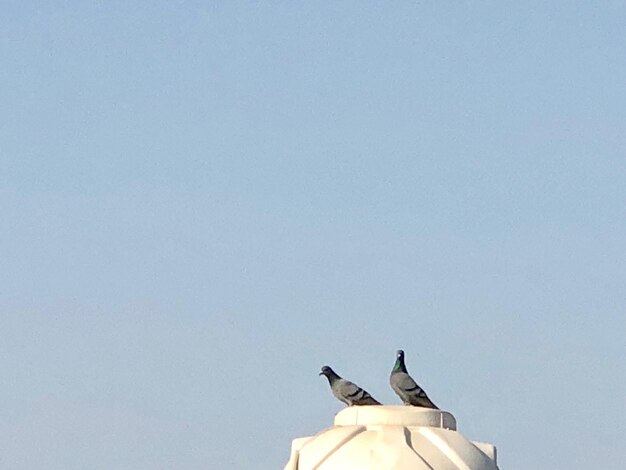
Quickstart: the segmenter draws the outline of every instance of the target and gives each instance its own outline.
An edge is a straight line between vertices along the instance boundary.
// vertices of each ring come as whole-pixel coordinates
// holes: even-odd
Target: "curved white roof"
[[[354,406],[345,408],[336,415],[333,427],[326,429],[315,436],[295,439],[292,444],[291,457],[284,470],[384,470],[497,470],[495,447],[491,444],[472,442],[456,431],[456,420],[449,412],[410,406]]]

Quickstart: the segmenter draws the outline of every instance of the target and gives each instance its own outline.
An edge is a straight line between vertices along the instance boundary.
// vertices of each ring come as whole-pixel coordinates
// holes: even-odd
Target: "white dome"
[[[333,427],[326,429],[315,436],[295,439],[292,444],[291,457],[284,470],[410,470],[497,470],[495,447],[491,444],[472,442],[456,431],[456,420],[449,412],[410,406],[352,406],[344,409],[336,415]]]

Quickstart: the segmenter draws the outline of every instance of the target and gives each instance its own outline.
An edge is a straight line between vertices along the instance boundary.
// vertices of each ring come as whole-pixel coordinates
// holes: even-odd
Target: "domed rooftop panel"
[[[489,444],[472,442],[456,431],[456,420],[449,412],[409,406],[351,406],[336,414],[334,425],[314,436],[293,440],[291,456],[284,470],[384,470],[497,470],[495,446]]]

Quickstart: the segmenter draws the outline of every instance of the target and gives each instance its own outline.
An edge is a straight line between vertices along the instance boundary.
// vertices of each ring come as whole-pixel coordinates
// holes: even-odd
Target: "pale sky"
[[[278,469],[287,462],[291,440],[323,430],[343,406],[333,398],[318,368],[327,363],[385,403],[400,403],[387,384],[396,349],[404,348],[408,369],[439,406],[453,413],[467,438],[495,443],[502,470],[619,470],[626,460],[626,27],[626,2],[329,2],[69,1],[55,2],[3,1],[0,33],[0,470],[125,470]]]

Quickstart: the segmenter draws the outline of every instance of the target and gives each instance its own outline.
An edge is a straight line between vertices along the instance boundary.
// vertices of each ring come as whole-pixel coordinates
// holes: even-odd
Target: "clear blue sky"
[[[602,2],[146,2],[3,2],[0,26],[0,468],[10,470],[124,470],[277,469],[287,462],[291,438],[312,434],[329,425],[340,406],[317,373],[327,363],[386,403],[398,403],[387,383],[396,348],[405,348],[409,369],[437,404],[455,414],[464,435],[497,444],[503,470],[620,470],[625,462],[626,406],[626,2]]]

